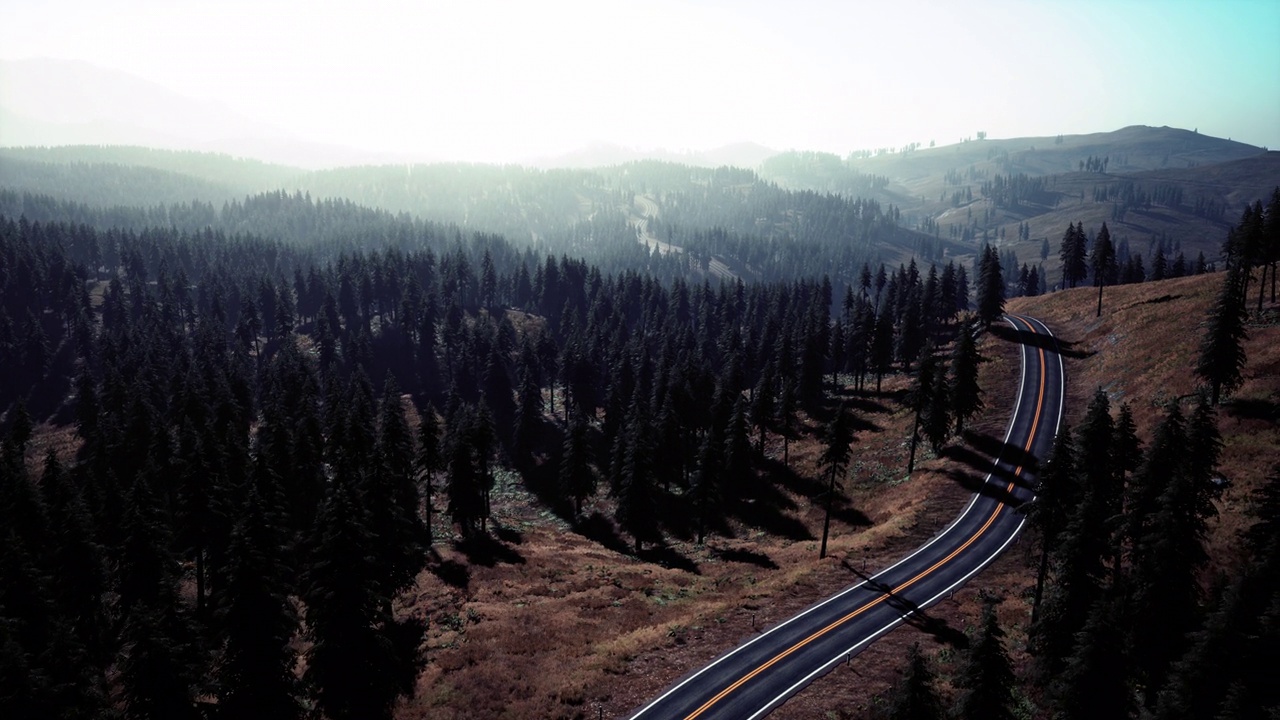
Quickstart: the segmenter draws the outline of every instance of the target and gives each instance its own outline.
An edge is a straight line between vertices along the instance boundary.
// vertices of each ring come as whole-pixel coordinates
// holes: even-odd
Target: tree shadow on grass
[[[891,414],[892,410],[887,406],[865,393],[859,393],[853,395],[846,400],[846,406],[857,415]],[[878,426],[874,429],[879,430]]]
[[[523,535],[516,529],[502,525],[494,520],[491,524],[493,534],[499,540],[504,543],[512,545],[519,545],[523,543]]]
[[[812,497],[821,492],[825,491],[825,484],[814,478],[799,475],[793,469],[778,459],[765,457],[760,460],[760,466],[763,470],[762,480],[766,485],[772,483],[787,489],[798,496]]]
[[[520,455],[513,451],[512,464],[520,476],[525,487],[547,508],[562,520],[572,522],[572,509],[563,497],[559,479],[559,470],[563,453],[563,433],[556,426],[540,418],[535,425],[533,445],[528,453]]]
[[[842,495],[838,495],[835,502],[832,511],[832,518],[836,520],[852,527],[869,527],[874,523],[863,513],[857,509]]]
[[[810,497],[822,488],[821,484],[800,476],[777,460],[766,458],[761,461],[764,470],[754,490],[755,497],[750,500],[735,503],[730,510],[731,515],[746,525],[763,530],[773,535],[787,538],[794,541],[815,539],[808,528],[799,519],[787,513],[798,509],[797,505],[780,487],[790,490],[797,495]]]
[[[451,559],[447,559],[429,565],[428,569],[438,578],[447,585],[465,591],[469,590],[470,572],[468,566]]]
[[[470,537],[455,541],[452,545],[467,557],[469,563],[486,567],[493,567],[500,563],[507,564],[525,564],[526,560],[519,552],[488,533],[478,533]]]
[[[637,556],[642,561],[658,564],[664,567],[684,571],[696,575],[701,575],[700,569],[696,562],[667,545],[653,545],[643,548]]]
[[[767,569],[778,569],[779,567],[767,554],[760,552],[743,549],[712,549],[712,553],[717,557],[727,562],[748,564]]]
[[[1261,399],[1232,399],[1221,403],[1227,414],[1237,418],[1253,420],[1262,420],[1280,424],[1280,403],[1271,400]]]
[[[773,536],[784,537],[793,541],[810,540],[814,539],[808,528],[798,519],[784,512],[782,505],[791,504],[790,500],[774,489],[769,489],[764,497],[755,499],[754,501],[737,503],[732,513],[733,517],[751,527],[763,530]],[[779,498],[777,502],[773,501],[772,496]]]
[[[581,536],[593,541],[608,549],[621,554],[627,554],[632,549],[630,545],[618,532],[613,522],[599,511],[593,511],[590,515],[575,520],[572,525],[573,531]]]

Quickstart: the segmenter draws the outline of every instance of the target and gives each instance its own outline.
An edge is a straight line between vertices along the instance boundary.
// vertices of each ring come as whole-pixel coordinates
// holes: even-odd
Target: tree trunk
[[[834,484],[837,468],[833,466],[830,474],[829,485],[826,502],[825,514],[820,552],[820,559],[824,559],[826,555],[827,544],[829,533],[830,520],[834,494]]]
[[[918,443],[918,429],[920,418],[920,414],[918,410],[915,415],[911,440],[909,460],[907,471],[908,476],[913,474],[915,457]]]
[[[202,547],[196,549],[196,611],[197,617],[204,618],[205,598],[205,570],[204,551]]]
[[[1096,317],[1100,317],[1102,308],[1103,292],[1104,283],[1100,282],[1098,286],[1098,295],[1097,310]]]
[[[424,512],[424,528],[426,544],[428,548],[432,546],[433,542],[432,519],[432,486],[429,474],[427,480],[423,508]]]
[[[1259,293],[1257,307],[1257,313],[1261,313],[1263,309],[1263,305],[1265,297],[1267,286],[1266,282],[1268,265],[1264,262],[1261,266],[1262,272],[1259,285]]]

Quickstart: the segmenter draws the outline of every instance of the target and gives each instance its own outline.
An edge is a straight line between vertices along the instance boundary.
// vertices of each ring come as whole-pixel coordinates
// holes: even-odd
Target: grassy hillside
[[[906,225],[952,241],[965,238],[965,245],[948,247],[948,252],[965,258],[985,238],[1004,249],[1012,248],[1022,263],[1040,264],[1043,239],[1048,238],[1051,248],[1044,264],[1051,280],[1059,278],[1058,244],[1069,223],[1081,222],[1094,232],[1106,221],[1114,241],[1127,240],[1133,253],[1141,253],[1148,269],[1157,243],[1163,244],[1170,259],[1178,248],[1193,262],[1201,251],[1211,263],[1217,258],[1221,241],[1246,204],[1267,196],[1280,182],[1280,153],[1177,128],[1134,126],[1111,132],[1053,137],[971,140],[941,147],[912,149],[844,159],[818,153],[793,153],[773,158],[761,168],[764,176],[787,186],[861,195],[898,206]],[[1016,197],[1002,196],[983,187],[1015,178],[1026,186]],[[1026,224],[1030,240],[1019,240],[1019,229]]]
[[[1192,370],[1204,318],[1222,280],[1221,273],[1108,289],[1102,318],[1095,317],[1096,293],[1086,288],[1008,302],[1007,310],[1044,319],[1063,344],[1067,362],[1067,423],[1078,424],[1095,389],[1102,386],[1116,409],[1121,402],[1130,403],[1141,438],[1148,442],[1164,403],[1181,402],[1188,411],[1196,385]],[[1280,453],[1280,306],[1268,302],[1263,313],[1250,319],[1245,383],[1219,410],[1218,423],[1225,445],[1219,472],[1232,483],[1215,502],[1218,511],[1206,543],[1213,564],[1204,582],[1207,588],[1217,572],[1231,572],[1237,559],[1239,531],[1250,524],[1251,494]],[[875,719],[888,691],[902,674],[909,645],[918,641],[940,677],[944,694],[954,692],[947,684],[959,669],[957,650],[938,637],[906,625],[895,630],[844,667],[838,668],[770,716],[787,720],[817,717]],[[1026,635],[1035,570],[1030,540],[1024,535],[999,560],[949,599],[929,611],[929,615],[951,629],[972,630],[978,621],[983,598],[995,598],[1008,646],[1016,664],[1026,665]],[[997,358],[984,369],[983,381],[999,392],[991,364],[1013,370],[989,341],[984,350]],[[1028,717],[1043,717],[1033,696],[1021,700]],[[988,397],[989,415],[1009,412],[997,397]],[[929,469],[943,470],[942,463],[935,460]]]

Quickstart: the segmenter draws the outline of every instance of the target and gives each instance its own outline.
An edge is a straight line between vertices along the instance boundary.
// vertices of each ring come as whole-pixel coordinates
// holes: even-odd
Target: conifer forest
[[[1212,575],[1204,538],[1219,509],[1220,412],[1249,376],[1242,342],[1275,317],[1280,231],[1280,188],[1252,199],[1210,244],[1142,237],[1075,218],[1036,235],[1018,222],[1019,257],[1000,229],[969,216],[949,232],[883,196],[889,177],[845,171],[834,190],[789,188],[816,164],[799,153],[772,161],[773,181],[753,171],[646,161],[594,171],[475,166],[349,168],[307,174],[292,191],[251,192],[213,201],[204,175],[117,165],[88,151],[78,165],[6,160],[0,215],[0,710],[5,718],[393,718],[434,658],[425,638],[435,618],[408,608],[415,587],[440,581],[439,548],[458,548],[480,563],[510,550],[492,511],[496,489],[518,484],[566,528],[606,527],[624,542],[609,550],[660,565],[673,538],[698,546],[748,527],[769,534],[789,507],[775,479],[798,444],[817,447],[814,504],[840,507],[872,402],[908,413],[910,460],[940,457],[984,413],[1005,417],[979,380],[980,342],[997,333],[1007,302],[1067,292],[1098,319],[1113,311],[1118,287],[1211,274],[1220,295],[1202,324],[1188,330],[1200,392],[1161,406],[1153,433],[1140,433],[1132,413],[1157,401],[1088,387],[1040,468],[1022,539],[1032,624],[1004,628],[989,606],[943,681],[928,654],[914,646],[897,685],[861,718],[1277,718],[1280,700],[1280,464],[1272,464],[1248,508],[1239,561]],[[1041,201],[1058,181],[1008,176],[979,184],[989,208]],[[1010,660],[1014,633],[1026,641],[1026,662]],[[238,178],[280,171],[241,165]],[[596,717],[584,704],[564,716]]]

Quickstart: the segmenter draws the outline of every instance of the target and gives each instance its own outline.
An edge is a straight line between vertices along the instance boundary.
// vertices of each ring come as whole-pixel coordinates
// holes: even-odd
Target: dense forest
[[[0,307],[0,361],[10,372],[0,402],[8,409],[4,461],[4,662],[25,678],[4,692],[19,716],[93,716],[114,707],[141,718],[189,716],[198,701],[226,708],[273,707],[272,717],[296,714],[304,703],[332,717],[383,717],[416,676],[423,619],[395,615],[392,601],[422,569],[428,547],[443,539],[488,547],[489,494],[498,472],[517,472],[555,511],[576,522],[612,522],[633,538],[636,552],[668,535],[706,537],[730,517],[763,527],[778,521],[762,446],[767,433],[790,437],[800,409],[846,424],[857,421],[829,400],[833,382],[842,375],[861,388],[889,373],[938,366],[937,351],[970,303],[966,271],[957,265],[863,269],[840,298],[827,279],[778,283],[660,281],[633,271],[609,275],[583,261],[516,251],[501,237],[461,234],[369,212],[369,236],[305,246],[251,235],[157,227],[103,230],[69,222],[0,221],[3,303]],[[934,443],[961,427],[977,401],[947,391],[946,371],[930,371],[932,395],[917,392]],[[352,208],[274,194],[244,204],[303,233]],[[49,453],[35,469],[23,462],[34,421],[74,428],[73,453]],[[600,492],[616,499],[613,518],[580,518],[582,502]],[[295,635],[309,644],[301,685],[294,683]],[[956,386],[976,395],[971,376],[958,370]],[[368,677],[350,673],[352,658],[362,658]],[[977,363],[960,352],[955,369]]]
[[[0,696],[13,717],[324,717],[385,718],[431,658],[420,649],[427,619],[399,611],[396,600],[423,571],[435,543],[456,543],[478,556],[504,552],[489,523],[491,494],[500,476],[514,476],[566,523],[617,526],[640,558],[672,537],[704,540],[733,522],[767,530],[785,522],[773,478],[803,414],[822,423],[829,513],[859,418],[847,396],[880,394],[886,375],[908,377],[909,391],[887,396],[914,412],[917,439],[941,448],[981,407],[974,336],[1001,316],[1004,298],[1047,291],[1045,271],[992,244],[980,245],[970,266],[946,258],[942,246],[899,226],[899,210],[872,200],[782,189],[747,172],[640,163],[600,173],[538,172],[507,168],[373,168],[332,171],[357,200],[314,199],[308,192],[273,192],[214,202],[86,204],[35,193],[0,192],[0,407],[4,412],[0,484]],[[1049,703],[1068,718],[1148,711],[1179,718],[1227,707],[1275,707],[1262,670],[1275,665],[1275,497],[1266,498],[1250,565],[1208,597],[1194,584],[1217,444],[1209,399],[1187,419],[1174,407],[1146,452],[1103,395],[1077,432],[1062,432],[1032,514],[1043,545],[1034,639]],[[1140,255],[1077,223],[1062,238],[1063,285],[1094,283],[1103,312],[1103,286],[1212,270],[1212,263],[1157,253],[1148,272]],[[1224,323],[1239,316],[1254,268],[1274,293],[1280,190],[1267,205],[1251,205],[1225,247]],[[33,433],[60,433],[64,442],[39,459],[27,456]],[[409,213],[429,195],[447,209],[430,221]],[[609,496],[612,517],[584,513],[584,500]],[[637,193],[653,199],[662,214],[632,217]],[[638,240],[647,233],[680,250],[659,253]],[[1233,379],[1206,376],[1215,403]],[[784,440],[781,460],[762,451],[769,436]],[[974,645],[999,660],[995,626],[991,643]],[[1023,192],[994,180],[990,192]],[[481,190],[506,183],[507,198]]]

